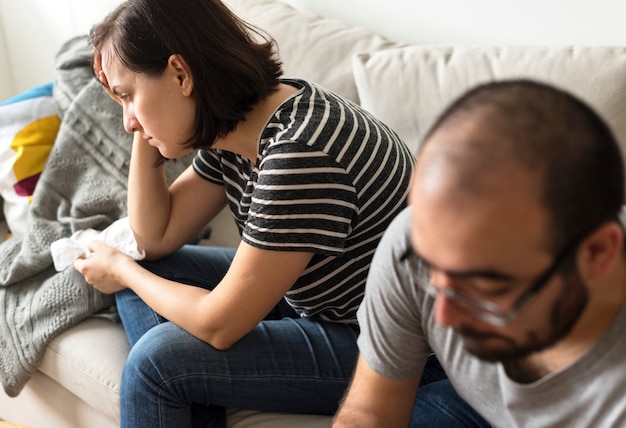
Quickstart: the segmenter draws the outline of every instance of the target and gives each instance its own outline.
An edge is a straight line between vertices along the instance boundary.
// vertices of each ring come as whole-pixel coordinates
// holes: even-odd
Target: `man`
[[[626,258],[624,250],[624,232],[618,219],[624,198],[624,174],[620,152],[611,131],[590,108],[566,92],[535,82],[519,80],[490,83],[471,90],[447,109],[427,135],[418,158],[410,193],[411,206],[396,217],[379,246],[368,279],[365,298],[358,315],[361,328],[359,361],[352,385],[335,420],[335,427],[408,426],[424,362],[431,351],[437,356],[458,393],[494,427],[626,426],[626,339]],[[412,417],[428,421],[428,414],[417,406]]]

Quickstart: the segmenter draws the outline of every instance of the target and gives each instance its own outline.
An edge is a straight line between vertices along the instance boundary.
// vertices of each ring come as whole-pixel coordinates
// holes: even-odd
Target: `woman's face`
[[[184,60],[179,55],[172,55],[163,73],[157,76],[150,76],[130,70],[121,63],[111,48],[107,44],[95,58],[95,72],[112,99],[122,106],[124,127],[128,133],[137,133],[151,145],[157,148],[163,157],[177,158],[194,150],[183,145],[193,135],[196,111],[196,102],[192,94],[192,79]]]

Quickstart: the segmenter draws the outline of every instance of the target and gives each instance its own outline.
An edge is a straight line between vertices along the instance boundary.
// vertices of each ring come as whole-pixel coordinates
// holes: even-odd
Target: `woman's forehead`
[[[120,83],[133,78],[134,73],[123,65],[115,51],[112,47],[103,47],[99,54],[99,58],[95,57],[96,61],[94,65],[95,67],[96,74],[101,80],[104,78],[108,84],[112,86],[115,82]]]
[[[95,58],[99,65],[101,69],[105,71],[109,68],[116,63],[119,63],[119,59],[118,59],[114,49],[110,42],[103,45],[101,49],[95,54]]]

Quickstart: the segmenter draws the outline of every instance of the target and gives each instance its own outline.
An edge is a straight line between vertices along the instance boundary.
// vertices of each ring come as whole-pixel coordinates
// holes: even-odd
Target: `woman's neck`
[[[256,163],[258,151],[258,143],[261,135],[267,123],[278,108],[282,104],[290,97],[299,90],[292,86],[280,83],[275,91],[255,105],[251,111],[246,114],[245,119],[238,123],[237,128],[223,138],[217,141],[212,147],[218,149],[229,151],[238,154],[247,158],[252,164]]]

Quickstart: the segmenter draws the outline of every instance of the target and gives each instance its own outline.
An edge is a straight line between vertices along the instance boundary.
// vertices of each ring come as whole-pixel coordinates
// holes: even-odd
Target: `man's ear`
[[[193,86],[193,77],[190,69],[185,59],[179,54],[172,54],[168,60],[168,67],[170,67],[173,72],[176,79],[183,95],[186,96],[190,96],[192,94]]]
[[[624,241],[624,233],[620,224],[615,221],[607,222],[600,226],[581,243],[578,254],[578,264],[580,273],[585,280],[590,281],[601,279],[607,275],[622,253]]]

